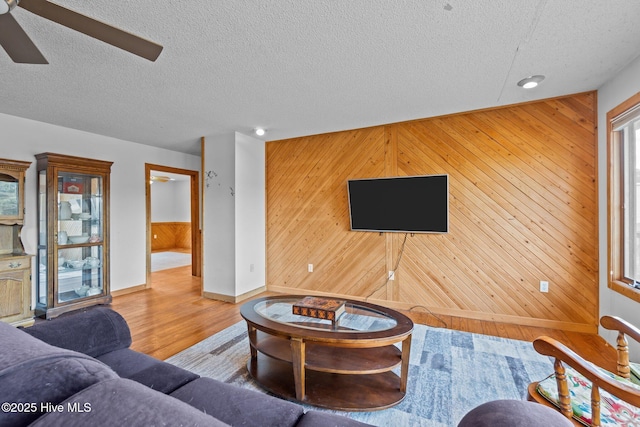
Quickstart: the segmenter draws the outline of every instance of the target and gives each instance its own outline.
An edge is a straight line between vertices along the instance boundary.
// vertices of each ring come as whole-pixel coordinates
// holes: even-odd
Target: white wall
[[[205,140],[204,158],[205,170],[203,248],[203,291],[231,297],[236,297],[264,286],[266,281],[265,216],[265,146],[263,141],[238,133]]]
[[[191,213],[190,180],[177,180],[179,181],[155,182],[151,185],[151,222],[191,222]]]
[[[203,263],[202,267],[203,283],[203,291],[222,295],[235,296],[235,200],[234,196],[235,186],[235,135],[230,134],[214,138],[205,138],[204,151],[204,172],[205,182],[203,198],[204,209],[202,242],[203,250]]]
[[[598,180],[599,202],[599,235],[600,249],[599,253],[600,299],[600,316],[607,315],[617,315],[640,327],[640,304],[608,288],[607,241],[607,226],[608,222],[607,203],[607,138],[606,131],[607,127],[606,118],[607,112],[640,91],[640,56],[608,82],[601,87],[598,92]],[[630,342],[632,360],[640,362],[640,346]],[[600,334],[607,339],[610,343],[615,344],[615,333],[600,328]]]
[[[236,212],[235,218],[236,240],[236,295],[240,295],[266,285],[266,200],[265,193],[266,189],[265,172],[265,145],[263,141],[242,134],[236,133]]]
[[[0,157],[33,162],[27,172],[25,202],[26,214],[22,237],[26,252],[35,255],[37,234],[36,223],[36,172],[34,155],[44,152],[51,152],[110,161],[114,161],[111,172],[111,290],[117,290],[144,284],[146,280],[145,254],[146,250],[145,187],[145,163],[149,163],[191,170],[200,170],[200,157],[152,147],[123,140],[116,139],[3,114],[0,114],[0,128],[2,132]],[[33,279],[34,292],[36,275],[34,270]]]

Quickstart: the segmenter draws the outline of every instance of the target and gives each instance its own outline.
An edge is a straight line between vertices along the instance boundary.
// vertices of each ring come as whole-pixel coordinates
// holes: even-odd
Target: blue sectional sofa
[[[127,426],[210,426],[227,425],[268,427],[359,426],[366,425],[348,418],[326,412],[306,411],[300,405],[268,395],[199,376],[193,373],[130,349],[131,337],[127,323],[118,313],[107,307],[95,307],[86,310],[67,314],[52,320],[36,322],[32,327],[21,329],[0,322],[0,401],[3,405],[0,414],[0,426],[88,426],[114,425]]]

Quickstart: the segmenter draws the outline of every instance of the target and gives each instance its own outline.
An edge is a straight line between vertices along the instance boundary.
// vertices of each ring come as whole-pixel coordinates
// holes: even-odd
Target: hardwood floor
[[[239,312],[240,304],[232,304],[203,298],[200,294],[200,278],[191,276],[191,265],[152,273],[152,288],[141,291],[114,297],[112,307],[124,316],[130,327],[133,341],[132,348],[160,359],[166,358],[241,320]]]
[[[200,296],[200,279],[191,275],[191,266],[187,266],[152,273],[152,288],[137,292],[114,297],[112,307],[126,319],[131,329],[133,341],[132,348],[160,359],[165,359],[228,327],[242,319],[239,313],[241,304],[235,304],[207,299]],[[598,335],[485,321],[448,316],[440,316],[448,328],[470,332],[528,341],[533,341],[537,336],[546,335],[562,342],[577,353],[589,360],[609,370],[616,371],[616,362],[615,349],[609,345]],[[421,312],[405,312],[414,322],[435,326],[443,326],[440,320],[431,315]],[[267,292],[256,297],[274,294]]]

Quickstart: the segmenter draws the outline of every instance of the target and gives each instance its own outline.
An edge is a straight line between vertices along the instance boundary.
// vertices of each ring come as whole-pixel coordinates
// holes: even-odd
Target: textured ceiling
[[[263,139],[272,140],[362,127],[527,101],[596,89],[640,54],[640,3],[636,0],[396,0],[232,0],[210,1],[133,0],[120,3],[106,0],[57,0],[58,4],[160,43],[165,48],[156,62],[147,61],[51,22],[18,7],[12,13],[47,59],[50,65],[15,64],[0,49],[0,70],[4,83],[0,91],[0,112],[135,142],[197,154],[201,135],[210,138],[236,131],[249,134],[254,127],[263,126],[269,130]],[[518,80],[533,74],[546,74],[546,79],[537,89],[526,91],[516,86]]]

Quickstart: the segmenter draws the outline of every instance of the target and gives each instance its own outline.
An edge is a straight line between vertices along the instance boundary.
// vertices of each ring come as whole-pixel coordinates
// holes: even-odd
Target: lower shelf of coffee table
[[[306,395],[303,403],[339,410],[352,411],[367,411],[384,409],[396,405],[404,399],[405,393],[400,391],[400,378],[394,373],[389,371],[380,373],[352,375],[306,370]],[[275,359],[259,352],[256,359],[249,358],[247,365],[250,374],[261,386],[274,394],[289,400],[296,400],[292,363]]]
[[[345,374],[369,374],[389,371],[401,365],[402,354],[400,349],[393,345],[377,347],[356,348],[350,347],[337,347],[322,343],[316,343],[312,341],[307,341],[305,351],[305,368],[307,372],[311,370]],[[257,330],[255,347],[258,351],[281,361],[292,362],[291,341],[288,339],[267,334]]]

